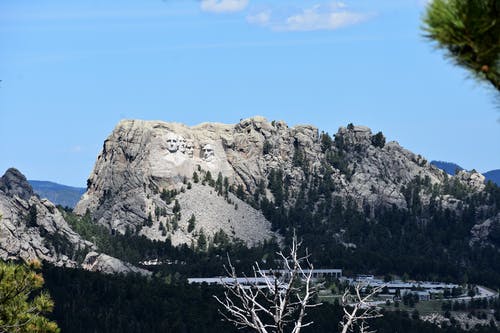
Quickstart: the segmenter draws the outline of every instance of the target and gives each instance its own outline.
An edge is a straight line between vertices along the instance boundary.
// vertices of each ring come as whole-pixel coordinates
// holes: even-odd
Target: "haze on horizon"
[[[499,116],[491,92],[486,86],[468,79],[465,71],[450,64],[422,37],[420,17],[424,8],[424,0],[413,0],[327,1],[290,0],[285,3],[271,0],[193,1],[76,1],[69,3],[61,0],[43,1],[28,0],[21,2],[0,2],[0,173],[13,165],[31,179],[47,180],[80,187],[84,185],[105,139],[121,119],[161,120],[195,125],[202,122],[236,123],[242,118],[261,115],[270,120],[284,120],[290,125],[311,124],[331,134],[349,123],[365,125],[428,159],[454,162],[467,169],[474,168],[482,172],[500,168],[500,129]]]

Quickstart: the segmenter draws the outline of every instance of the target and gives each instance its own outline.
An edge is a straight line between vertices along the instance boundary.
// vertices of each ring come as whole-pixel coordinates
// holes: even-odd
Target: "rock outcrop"
[[[0,179],[0,189],[7,195],[11,197],[17,196],[21,199],[27,201],[32,197],[34,193],[32,188],[27,181],[24,175],[18,170],[14,168],[9,168],[6,172]]]
[[[495,216],[488,219],[481,223],[477,224],[472,228],[471,232],[471,236],[470,244],[482,247],[487,246],[492,246],[500,248],[500,213]]]
[[[131,264],[105,254],[92,251],[87,254],[82,264],[83,268],[90,271],[99,272],[107,274],[115,274],[120,273],[125,274],[134,273],[142,275],[151,275],[151,272],[134,266]]]
[[[474,191],[482,191],[485,187],[485,176],[475,171],[468,172],[464,170],[462,170],[457,173],[456,177],[462,182],[468,186],[468,188]]]
[[[78,252],[84,252],[95,247],[92,243],[84,240],[73,231],[53,204],[46,199],[39,199],[33,192],[25,177],[18,170],[10,168],[0,180],[0,213],[2,217],[0,224],[0,258],[4,260],[20,258],[26,260],[39,259],[60,266],[76,267],[79,263],[74,259]]]
[[[270,224],[254,207],[258,207],[258,201],[251,199],[258,194],[275,203],[276,198],[268,187],[270,173],[279,170],[288,190],[284,206],[293,206],[301,192],[313,181],[311,175],[324,182],[327,176],[334,189],[332,196],[353,201],[359,209],[372,210],[381,206],[407,209],[409,198],[403,189],[416,179],[421,179],[429,187],[443,183],[447,178],[444,172],[431,165],[422,157],[403,148],[396,142],[385,143],[385,139],[381,133],[374,135],[368,127],[350,125],[339,129],[333,142],[311,125],[289,127],[282,121],[269,122],[261,117],[252,117],[234,125],[206,123],[191,127],[180,124],[157,121],[125,120],[120,122],[106,140],[88,180],[88,189],[74,210],[79,214],[89,211],[96,222],[120,233],[132,230],[154,239],[171,239],[173,244],[193,243],[201,229],[211,238],[219,230],[250,245],[273,236]],[[465,185],[480,190],[482,179],[464,172],[457,179]],[[446,205],[449,199],[455,203],[457,199],[448,197],[434,198],[429,191],[422,190],[417,197],[425,203],[435,200]],[[187,231],[187,221],[194,214],[197,223],[193,231]],[[247,204],[228,194],[227,189],[241,197],[246,197]],[[220,182],[225,183],[225,191],[220,191]],[[240,211],[234,209],[236,201]],[[175,211],[175,199],[179,205]],[[214,184],[218,178],[219,185]]]
[[[81,267],[95,271],[103,271],[107,273],[139,273],[145,275],[151,274],[149,272],[104,254],[95,252],[97,248],[94,244],[81,238],[64,219],[62,215],[52,202],[46,199],[41,199],[35,194],[24,176],[17,170],[13,168],[7,170],[4,176],[0,178],[0,260],[19,260],[30,261],[35,259],[47,262],[57,266],[74,267]]]

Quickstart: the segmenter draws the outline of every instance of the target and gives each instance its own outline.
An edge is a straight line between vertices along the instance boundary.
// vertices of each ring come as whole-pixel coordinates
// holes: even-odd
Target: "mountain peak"
[[[12,197],[15,195],[19,196],[22,200],[29,200],[34,194],[33,190],[26,178],[20,171],[14,168],[9,168],[1,178],[0,181],[0,190],[4,191],[7,195]]]

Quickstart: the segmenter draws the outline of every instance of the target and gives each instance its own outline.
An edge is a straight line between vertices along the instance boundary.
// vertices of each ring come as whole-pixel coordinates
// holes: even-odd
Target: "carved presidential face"
[[[210,144],[205,144],[202,148],[202,156],[204,160],[207,160],[212,158],[213,156],[214,158],[214,149],[212,145]]]
[[[191,140],[186,140],[185,148],[186,152],[186,153],[189,157],[193,157],[194,153],[194,142]]]
[[[179,148],[179,140],[177,136],[173,133],[169,133],[166,138],[167,145],[167,149],[172,153],[176,152]]]
[[[186,150],[186,139],[185,139],[181,136],[179,136],[179,151],[184,154]]]

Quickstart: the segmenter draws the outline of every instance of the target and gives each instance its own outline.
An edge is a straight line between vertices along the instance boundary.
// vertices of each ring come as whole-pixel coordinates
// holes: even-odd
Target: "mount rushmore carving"
[[[192,158],[194,157],[195,145],[193,140],[185,138],[172,132],[169,132],[166,137],[166,147],[169,152],[174,154],[178,152]],[[215,155],[215,151],[213,146],[209,143],[205,143],[200,146],[200,158],[206,161],[210,161],[214,159]]]

